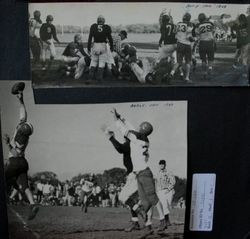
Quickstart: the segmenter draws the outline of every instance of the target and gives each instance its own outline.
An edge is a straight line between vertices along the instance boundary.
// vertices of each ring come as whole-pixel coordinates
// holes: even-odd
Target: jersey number
[[[172,32],[172,26],[170,25],[166,25],[166,31],[168,36],[170,36]]]
[[[200,31],[200,33],[211,32],[212,30],[212,26],[210,25],[203,25],[205,26],[201,26]]]
[[[148,155],[149,157],[148,149],[149,151],[149,146],[147,145],[145,145],[141,148],[143,148],[143,155],[147,157]]]
[[[187,28],[186,25],[178,25],[177,30],[178,32],[182,31],[180,32],[186,32]]]
[[[98,32],[102,32],[103,30],[103,25],[98,25]]]

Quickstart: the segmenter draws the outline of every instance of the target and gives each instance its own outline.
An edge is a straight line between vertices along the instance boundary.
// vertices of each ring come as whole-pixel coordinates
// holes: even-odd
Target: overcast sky
[[[150,149],[150,165],[155,172],[158,168],[158,163],[160,159],[165,159],[170,169],[177,175],[181,177],[186,177],[187,163],[187,102],[182,101],[178,102],[156,102],[158,106],[149,106],[153,102],[145,103],[144,107],[131,107],[131,103],[113,104],[63,105],[35,105],[31,88],[30,82],[26,82],[25,96],[24,97],[28,113],[28,119],[34,126],[34,134],[31,136],[26,155],[30,165],[30,173],[47,170],[56,172],[60,179],[64,180],[73,176],[79,173],[98,172],[115,167],[119,167],[123,168],[122,159],[122,155],[118,154],[100,129],[103,124],[110,125],[111,128],[115,130],[118,139],[123,139],[114,126],[114,121],[110,111],[114,107],[132,123],[137,127],[141,121],[148,121],[152,123],[154,127],[154,131],[150,139],[151,144]],[[16,97],[10,94],[11,86],[14,82],[8,82],[0,81],[0,97],[2,130],[2,134],[6,133],[13,134],[14,129],[18,122],[19,112],[19,105]],[[8,154],[7,147],[3,145],[4,153],[6,159]]]
[[[47,15],[51,13],[54,17],[54,23],[57,24],[69,25],[88,26],[96,22],[97,16],[101,14],[105,16],[107,24],[116,25],[123,24],[121,25],[141,23],[149,24],[154,23],[158,23],[159,13],[165,8],[172,11],[171,13],[175,21],[181,21],[182,15],[186,12],[190,12],[193,19],[197,18],[198,14],[202,12],[206,13],[208,15],[220,15],[224,13],[231,14],[233,19],[240,13],[246,13],[247,6],[243,4],[215,4],[183,3],[162,3],[158,2],[150,3],[117,3],[109,3],[104,3],[33,3],[29,4],[29,11],[31,15],[36,9],[41,11],[42,20],[45,21]]]

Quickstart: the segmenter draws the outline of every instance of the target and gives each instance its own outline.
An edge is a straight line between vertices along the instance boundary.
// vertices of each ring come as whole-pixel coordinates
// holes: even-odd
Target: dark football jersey
[[[169,44],[175,44],[176,42],[177,41],[175,36],[176,32],[176,27],[175,25],[171,23],[166,23],[168,24],[162,25],[160,30],[161,32],[161,36],[160,43]]]
[[[62,55],[72,57],[76,57],[79,55],[76,53],[80,52],[83,56],[87,56],[86,51],[85,53],[83,45],[82,43],[78,43],[72,42],[68,44],[64,51]]]
[[[92,37],[93,38],[95,43],[103,43],[107,42],[107,40],[109,41],[111,50],[113,50],[113,40],[111,34],[112,32],[110,26],[105,24],[98,24],[94,23],[96,24],[91,25],[88,42],[88,50],[90,50],[92,41]]]
[[[29,140],[29,136],[24,135],[18,131],[17,132],[14,138],[15,143],[16,141],[16,146],[20,151],[20,155],[23,156],[26,148],[28,144]]]
[[[56,29],[54,25],[53,24],[45,23],[43,24],[42,25],[40,29],[40,36],[41,40],[45,41],[49,40],[53,38],[54,40],[58,41],[58,39],[56,33]]]
[[[250,43],[250,37],[248,24],[244,24],[242,25],[238,25],[235,29],[237,37],[237,46],[240,47],[249,43]]]

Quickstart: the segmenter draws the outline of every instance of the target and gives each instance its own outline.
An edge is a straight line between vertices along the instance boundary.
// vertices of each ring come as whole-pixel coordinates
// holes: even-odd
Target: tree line
[[[102,173],[95,174],[94,177],[96,183],[102,188],[111,183],[113,183],[116,185],[121,185],[121,184],[126,182],[126,170],[124,169],[115,167],[108,170],[106,170]],[[64,183],[59,180],[57,176],[54,172],[46,171],[42,171],[44,172],[40,172],[36,173],[29,178],[31,183],[33,184],[39,181],[47,182],[48,181],[53,185],[55,186],[59,184],[63,185]],[[176,180],[175,189],[175,194],[173,200],[173,202],[178,202],[178,201],[182,196],[184,200],[185,198],[186,200],[186,186],[187,182],[186,179],[175,176]],[[79,174],[73,177],[68,181],[75,182],[79,182],[83,178],[88,178],[90,174],[88,173],[79,173]]]

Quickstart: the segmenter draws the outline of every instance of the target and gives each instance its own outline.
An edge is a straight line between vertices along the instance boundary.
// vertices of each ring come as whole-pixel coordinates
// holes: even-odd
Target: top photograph
[[[29,35],[30,57],[32,84],[34,88],[73,87],[140,87],[203,86],[207,87],[214,86],[249,86],[250,44],[250,4],[228,4],[149,2],[122,2],[86,3],[29,3]]]

